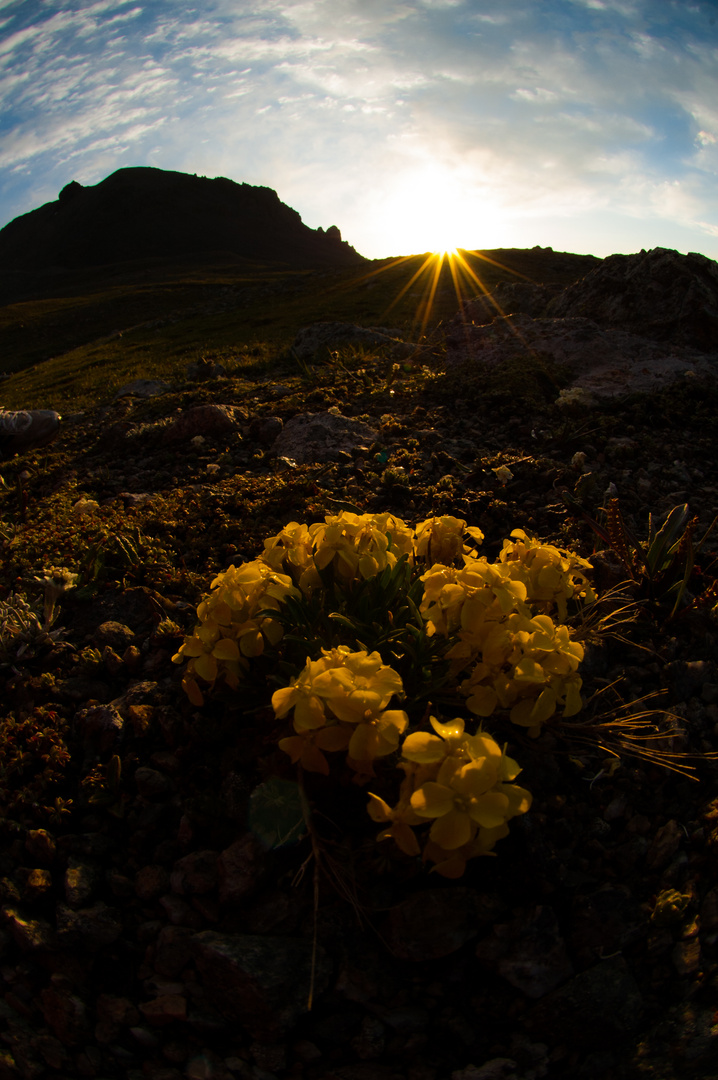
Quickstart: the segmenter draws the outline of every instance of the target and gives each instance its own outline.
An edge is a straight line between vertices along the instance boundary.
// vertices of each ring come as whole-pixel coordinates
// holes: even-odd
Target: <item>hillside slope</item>
[[[343,267],[361,264],[366,260],[344,241],[337,226],[314,230],[303,224],[299,214],[280,200],[274,189],[237,183],[225,178],[213,179],[143,167],[120,169],[96,185],[85,187],[74,181],[61,190],[59,198],[13,220],[0,231],[0,295],[19,294],[26,288],[35,288],[46,274],[146,259],[181,260],[212,255],[279,263],[293,268]]]

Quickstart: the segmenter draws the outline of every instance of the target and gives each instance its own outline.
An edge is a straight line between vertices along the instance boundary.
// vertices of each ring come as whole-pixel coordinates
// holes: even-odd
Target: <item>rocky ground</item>
[[[488,366],[476,354],[451,357],[457,327],[420,352],[329,347],[310,364],[287,359],[255,377],[195,369],[169,387],[135,386],[106,408],[66,418],[61,438],[50,450],[4,467],[0,665],[4,711],[0,781],[2,799],[0,1077],[303,1080],[512,1080],[707,1077],[718,1052],[718,762],[718,678],[715,623],[709,605],[670,619],[670,606],[626,585],[629,624],[592,637],[584,667],[585,720],[595,725],[656,708],[650,733],[673,732],[661,745],[678,754],[679,771],[622,750],[607,730],[602,745],[562,729],[511,743],[535,802],[489,858],[474,860],[458,882],[440,878],[406,856],[377,847],[363,789],[307,778],[317,835],[275,848],[264,841],[251,793],[273,776],[291,776],[274,743],[270,709],[255,696],[225,695],[199,709],[186,699],[172,655],[194,622],[194,607],[218,570],[260,552],[262,540],[290,520],[316,521],[343,508],[392,511],[411,523],[449,512],[483,528],[489,558],[516,526],[589,557],[600,544],[585,520],[616,494],[629,526],[645,538],[650,510],[659,521],[677,504],[689,502],[700,538],[716,515],[716,385],[698,372],[637,393],[577,398],[570,364],[518,343]],[[75,589],[62,594],[51,639],[27,619],[23,637],[16,632],[19,593],[41,611],[43,572],[54,564],[79,574]],[[688,583],[694,597],[715,579],[711,536]],[[596,586],[603,593],[625,575],[609,555],[596,555]]]

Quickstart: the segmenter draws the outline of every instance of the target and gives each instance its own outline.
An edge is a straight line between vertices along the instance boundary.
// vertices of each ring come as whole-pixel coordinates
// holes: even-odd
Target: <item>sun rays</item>
[[[356,299],[374,288],[383,301],[382,305],[368,300],[359,305],[362,311],[359,320],[369,318],[375,325],[401,327],[401,333],[417,344],[427,339],[436,327],[458,317],[465,320],[468,336],[472,319],[466,308],[467,302],[475,299],[484,300],[482,314],[485,322],[506,314],[493,294],[498,283],[510,281],[532,283],[533,279],[521,270],[531,269],[524,259],[513,257],[522,253],[516,249],[501,249],[485,250],[451,247],[447,245],[431,251],[387,259],[330,287],[325,296],[327,301],[325,318],[342,306],[340,297],[351,291]],[[522,344],[520,327],[510,327]]]
[[[390,314],[407,295],[416,298],[416,306],[412,322],[420,338],[424,336],[437,304],[437,297],[449,290],[458,303],[460,311],[464,301],[479,295],[488,296],[490,292],[481,275],[481,263],[505,270],[511,277],[517,274],[481,251],[455,248],[445,248],[424,255],[420,264],[413,274],[404,284],[384,312],[385,316]],[[410,256],[392,260],[366,277],[373,277],[418,257]],[[496,315],[505,314],[496,303]]]

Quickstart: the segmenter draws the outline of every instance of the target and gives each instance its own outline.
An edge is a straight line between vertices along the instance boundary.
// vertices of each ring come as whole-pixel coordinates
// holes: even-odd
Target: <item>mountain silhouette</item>
[[[281,202],[276,192],[270,188],[237,183],[222,177],[214,179],[148,167],[133,167],[118,170],[96,185],[85,187],[74,181],[61,190],[59,198],[11,221],[0,232],[0,258],[6,283],[9,272],[15,279],[141,260],[200,261],[208,257],[277,263],[297,269],[353,266],[367,261],[343,240],[337,226],[314,230],[303,224],[299,213]]]

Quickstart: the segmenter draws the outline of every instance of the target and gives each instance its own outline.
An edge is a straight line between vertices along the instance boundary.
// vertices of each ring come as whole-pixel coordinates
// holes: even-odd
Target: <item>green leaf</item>
[[[682,580],[676,584],[676,599],[670,617],[674,617],[682,601],[691,578],[694,567],[694,560],[692,546],[689,545],[686,555],[686,562],[684,574]]]
[[[646,565],[649,576],[653,577],[663,569],[669,560],[673,549],[679,542],[689,514],[688,504],[683,504],[675,507],[670,511],[663,525],[656,533],[651,542],[646,555]]]
[[[298,841],[306,834],[306,819],[308,811],[300,786],[296,781],[283,780],[278,778],[271,778],[253,790],[249,802],[248,827],[265,849],[276,849]]]
[[[357,620],[338,612],[331,612],[328,617],[348,629],[354,634],[358,634],[368,629],[368,627],[364,626]]]

